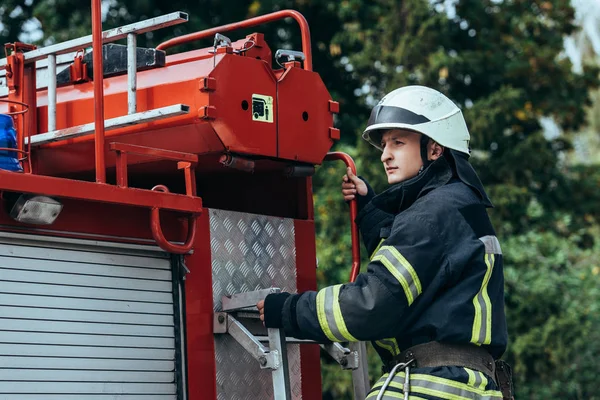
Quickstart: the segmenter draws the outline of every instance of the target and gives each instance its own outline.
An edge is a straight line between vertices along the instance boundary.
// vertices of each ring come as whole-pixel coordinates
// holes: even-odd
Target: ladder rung
[[[189,114],[189,106],[184,104],[177,104],[169,106],[150,110],[137,113],[109,119],[105,121],[105,131],[112,130],[127,126],[140,124],[185,114]],[[32,146],[38,146],[49,143],[75,138],[93,133],[95,130],[94,122],[86,124],[67,128],[36,135],[31,138],[31,142]],[[27,145],[27,138],[25,142]]]

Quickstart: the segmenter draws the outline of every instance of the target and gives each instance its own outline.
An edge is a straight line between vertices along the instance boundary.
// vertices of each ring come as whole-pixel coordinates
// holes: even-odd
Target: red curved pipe
[[[350,282],[354,282],[360,271],[360,253],[359,230],[355,220],[357,216],[358,209],[357,208],[357,201],[356,198],[350,202],[351,235],[352,247],[352,267],[350,277]],[[354,161],[348,154],[341,152],[330,152],[325,156],[324,160],[328,161],[337,160],[342,160],[346,165],[346,166],[351,168],[352,172],[356,175],[356,167]]]
[[[171,47],[212,36],[216,34],[250,27],[289,17],[296,20],[300,27],[302,39],[302,51],[305,56],[304,69],[312,72],[312,57],[310,31],[308,24],[304,16],[296,10],[282,10],[276,12],[252,18],[239,22],[229,24],[197,32],[185,35],[171,39],[160,44],[156,48],[159,50],[165,50]]]
[[[192,216],[188,217],[188,232],[186,240],[183,245],[173,244],[166,239],[162,231],[160,220],[160,211],[158,207],[154,207],[151,211],[151,229],[153,237],[159,247],[167,252],[177,254],[185,254],[190,251],[194,243],[196,232],[196,224],[197,216]]]

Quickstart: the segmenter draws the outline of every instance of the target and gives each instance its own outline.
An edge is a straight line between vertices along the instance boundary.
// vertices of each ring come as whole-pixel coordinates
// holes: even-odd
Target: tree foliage
[[[573,22],[574,12],[568,0],[457,0],[453,9],[443,0],[306,0],[202,1],[160,0],[145,1],[111,0],[104,27],[108,28],[179,10],[190,13],[190,23],[148,34],[138,40],[140,46],[153,46],[170,37],[286,8],[301,10],[311,24],[314,66],[343,110],[336,124],[343,130],[343,140],[336,147],[355,156],[359,172],[379,191],[385,188],[378,152],[359,138],[371,108],[385,93],[397,87],[413,84],[431,86],[445,93],[462,108],[472,135],[473,161],[496,207],[490,212],[505,252],[506,300],[510,342],[506,358],[514,364],[517,398],[599,399],[594,380],[600,371],[597,361],[600,356],[600,309],[600,257],[599,228],[600,167],[591,161],[579,166],[570,153],[573,134],[585,124],[590,103],[590,91],[599,86],[598,66],[585,65],[581,73],[573,73],[571,63],[562,53],[563,38],[577,29]],[[348,208],[341,200],[339,190],[344,167],[327,163],[319,168],[314,180],[317,227],[318,275],[321,285],[347,280],[351,263]],[[5,0],[0,7],[1,34],[6,42],[17,40],[25,21],[35,17],[44,29],[43,45],[90,33],[89,8],[68,0]],[[328,361],[324,362],[324,398],[351,398],[350,375]],[[300,48],[298,28],[289,21],[260,27],[272,48]],[[539,121],[541,117],[552,117],[566,134],[552,140],[545,137]],[[371,378],[376,380],[379,370],[372,353]],[[209,46],[209,42],[201,42],[187,47]]]

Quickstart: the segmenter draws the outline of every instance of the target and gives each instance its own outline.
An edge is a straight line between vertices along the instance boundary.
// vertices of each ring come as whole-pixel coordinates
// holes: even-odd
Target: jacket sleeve
[[[359,212],[371,201],[371,200],[376,194],[374,190],[368,182],[367,180],[360,176],[357,177],[362,180],[365,184],[367,187],[367,194],[363,196],[359,195],[356,196],[358,213]]]
[[[433,225],[425,215],[406,218],[399,214],[394,222],[390,237],[384,242],[367,267],[367,272],[359,275],[356,282],[326,287],[317,292],[307,292],[287,297],[281,308],[281,324],[289,336],[320,341],[342,341],[375,340],[398,335],[398,322],[416,302],[431,301],[421,295],[438,274],[445,274],[444,244],[440,241]],[[269,321],[269,313],[265,312],[265,322]]]

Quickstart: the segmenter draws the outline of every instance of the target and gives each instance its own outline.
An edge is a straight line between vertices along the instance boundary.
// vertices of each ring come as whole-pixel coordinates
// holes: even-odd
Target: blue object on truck
[[[16,136],[16,130],[15,130],[12,117],[4,114],[0,114],[0,148],[3,148],[0,151],[0,169],[16,172],[22,172],[23,170],[18,158],[18,153],[7,149],[17,149]]]

